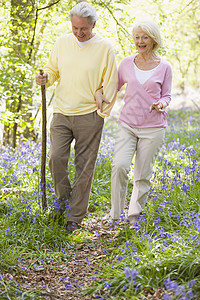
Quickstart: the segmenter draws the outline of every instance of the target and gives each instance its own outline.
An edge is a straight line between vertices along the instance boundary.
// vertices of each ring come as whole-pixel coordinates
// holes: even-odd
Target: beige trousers
[[[104,119],[98,115],[96,111],[89,114],[78,116],[67,116],[57,113],[54,114],[51,124],[50,131],[51,144],[50,147],[50,155],[49,166],[54,183],[55,191],[59,201],[63,202],[69,199],[70,203],[69,214],[68,212],[67,221],[74,221],[80,224],[87,211],[93,176],[97,156],[104,122]],[[68,160],[69,162],[71,144],[74,139],[75,141],[75,156],[74,160],[75,168],[75,174],[72,186],[69,179]]]
[[[124,209],[128,182],[128,175],[135,152],[134,180],[132,193],[128,211],[128,218],[131,223],[131,218],[140,214],[147,200],[148,193],[150,188],[150,181],[155,160],[160,148],[163,143],[165,134],[165,128],[133,128],[120,121],[116,137],[114,154],[112,166],[111,183],[111,210],[110,214],[113,219],[118,219]]]

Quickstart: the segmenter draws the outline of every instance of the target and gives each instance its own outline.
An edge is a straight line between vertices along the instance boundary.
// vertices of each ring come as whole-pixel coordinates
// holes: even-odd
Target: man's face
[[[72,31],[75,36],[80,42],[84,42],[90,39],[93,35],[92,31],[95,26],[95,22],[93,25],[89,23],[89,22],[87,17],[79,17],[75,15],[74,14],[71,18],[72,27]]]

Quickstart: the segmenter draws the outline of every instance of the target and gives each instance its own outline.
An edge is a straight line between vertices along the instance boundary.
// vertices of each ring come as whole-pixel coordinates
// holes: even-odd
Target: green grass
[[[91,266],[90,272],[95,276],[91,276],[86,288],[77,288],[81,300],[86,296],[92,299],[157,299],[175,299],[200,299],[200,212],[199,208],[200,188],[200,176],[199,172],[200,158],[200,140],[199,119],[200,115],[198,111],[169,111],[169,125],[167,129],[165,143],[156,161],[152,178],[152,186],[147,204],[140,220],[135,228],[131,229],[126,221],[116,226],[115,230],[106,234],[102,234],[99,229],[91,231],[85,227],[76,234],[67,233],[63,224],[53,221],[50,216],[52,207],[55,197],[51,176],[47,167],[47,196],[49,204],[47,211],[42,211],[39,183],[40,157],[40,145],[32,143],[26,144],[15,150],[8,148],[0,149],[1,158],[0,163],[1,188],[0,219],[0,299],[50,299],[40,287],[25,286],[19,277],[23,274],[28,277],[29,271],[47,270],[55,267],[60,268],[74,260],[73,254],[77,254],[78,249],[90,249],[89,255],[90,259],[97,259],[92,253],[97,250],[101,252],[98,259],[98,270]],[[89,224],[95,219],[98,225],[103,214],[107,213],[110,208],[110,187],[111,163],[114,137],[116,126],[110,121],[105,124],[104,133],[95,171],[89,206],[89,212],[84,222]],[[128,189],[127,202],[129,201],[132,188],[133,173],[131,171]],[[70,167],[70,178],[74,177],[74,168],[71,162]],[[52,295],[56,295],[55,287]]]

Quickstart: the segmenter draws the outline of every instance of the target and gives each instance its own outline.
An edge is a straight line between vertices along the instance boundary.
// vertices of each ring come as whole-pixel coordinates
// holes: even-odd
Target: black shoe
[[[68,221],[66,226],[66,230],[68,231],[72,231],[71,232],[76,230],[79,229],[79,225],[75,222],[71,221]]]

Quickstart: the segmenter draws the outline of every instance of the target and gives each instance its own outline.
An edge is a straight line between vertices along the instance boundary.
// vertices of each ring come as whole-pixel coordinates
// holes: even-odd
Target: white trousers
[[[111,183],[111,210],[110,214],[113,219],[118,219],[124,209],[128,182],[128,175],[134,154],[135,154],[134,178],[133,187],[131,198],[128,211],[128,219],[130,220],[139,215],[145,205],[150,187],[150,181],[152,174],[154,163],[159,150],[163,143],[165,134],[165,128],[133,128],[120,121],[117,133],[115,144],[114,154],[112,166]]]

